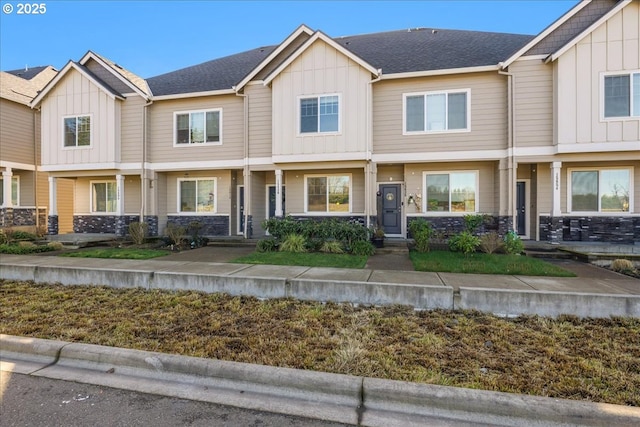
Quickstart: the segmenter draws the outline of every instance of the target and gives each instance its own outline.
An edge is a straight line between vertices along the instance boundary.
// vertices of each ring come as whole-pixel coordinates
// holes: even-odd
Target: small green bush
[[[375,254],[375,247],[371,242],[367,241],[355,241],[351,246],[351,253],[354,255],[367,256],[371,256]]]
[[[433,230],[431,224],[427,221],[422,218],[418,218],[410,222],[409,228],[411,235],[415,241],[415,249],[419,252],[429,252],[429,240],[433,234]]]
[[[340,254],[344,253],[344,251],[340,242],[336,240],[328,240],[324,242],[323,242],[320,248],[320,252],[327,253],[331,253]]]
[[[278,243],[276,239],[272,237],[262,239],[257,242],[256,247],[256,251],[259,252],[273,252],[278,250]]]
[[[133,222],[129,224],[129,233],[132,240],[135,244],[139,245],[143,244],[147,236],[148,228],[148,223]]]
[[[492,254],[502,248],[503,242],[498,233],[493,231],[480,236],[480,248],[483,252],[488,254]]]
[[[4,230],[2,229],[0,229],[0,244],[6,244],[8,241],[7,235],[6,235]]]
[[[14,254],[19,255],[46,252],[56,250],[46,245],[36,245],[30,242],[19,242],[22,244],[0,244],[0,253],[5,254]]]
[[[504,238],[504,248],[506,253],[511,254],[521,254],[524,250],[524,245],[522,241],[515,231],[509,231]]]
[[[630,260],[624,259],[617,259],[613,260],[610,267],[612,271],[624,273],[625,272],[630,272],[635,270],[634,265]]]
[[[17,230],[13,232],[13,237],[12,235],[13,240],[19,240],[34,241],[38,238],[35,234],[28,232],[20,230]]]
[[[486,221],[487,216],[483,214],[468,214],[463,217],[465,225],[465,230],[471,233],[475,233],[480,226]]]
[[[180,244],[185,233],[185,228],[172,223],[169,223],[165,229],[165,234],[167,238],[169,244],[174,245],[178,245]]]
[[[306,252],[306,239],[303,235],[294,233],[287,236],[280,246],[280,251],[286,252],[301,253]]]
[[[48,247],[55,251],[62,250],[64,246],[63,245],[61,242],[53,241],[48,243],[47,242],[47,247]]]
[[[461,252],[467,255],[474,253],[480,244],[480,239],[469,231],[465,231],[451,237],[449,241],[449,245],[450,249],[454,252]]]

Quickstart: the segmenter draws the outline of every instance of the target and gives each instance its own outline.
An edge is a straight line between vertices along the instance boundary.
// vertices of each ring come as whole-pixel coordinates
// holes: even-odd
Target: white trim
[[[476,169],[472,169],[468,170],[448,170],[444,171],[436,170],[423,171],[421,184],[422,188],[422,216],[463,216],[472,213],[476,213],[480,212],[479,208],[480,204],[480,196],[479,192],[480,188],[480,172]],[[469,173],[475,173],[475,188],[474,211],[456,212],[451,212],[451,185],[449,188],[449,211],[427,211],[427,192],[426,177],[429,175],[442,175],[446,174],[450,176],[452,174],[466,174]]]
[[[351,52],[320,31],[316,31],[312,36],[265,78],[263,84],[266,86],[304,52],[318,40],[321,40],[371,73],[376,76],[380,74],[380,70],[373,67],[373,66]]]
[[[633,166],[608,166],[600,167],[596,166],[578,167],[567,168],[566,179],[566,199],[567,213],[580,216],[627,216],[631,214],[635,211],[634,206],[634,178],[635,174]],[[605,170],[623,170],[629,172],[629,210],[626,212],[602,212],[601,209],[600,176],[600,172]],[[598,211],[572,211],[572,171],[591,171],[598,172],[598,193],[597,195]]]
[[[528,43],[505,61],[499,64],[502,69],[506,69],[509,65],[520,57],[554,31],[585,7],[592,1],[590,0],[583,0],[579,2],[571,9],[546,28]]]
[[[543,61],[549,56],[544,54],[539,54],[537,55],[529,55],[518,58],[515,62],[519,62],[536,60],[537,61]]]
[[[380,80],[400,79],[407,78],[425,77],[457,74],[473,73],[477,73],[498,71],[501,68],[497,65],[489,65],[487,66],[466,67],[446,69],[432,70],[398,73],[383,74],[380,76]]]
[[[273,162],[272,157],[259,157],[251,158],[253,157],[249,157],[244,159],[249,166],[262,165],[273,166]]]
[[[633,115],[634,107],[634,93],[633,89],[634,79],[634,75],[638,75],[640,79],[640,69],[634,70],[611,71],[599,72],[599,87],[600,91],[599,96],[599,108],[600,122],[617,122],[633,120],[631,121],[640,121],[640,115],[636,116]],[[629,96],[630,112],[629,116],[619,116],[605,117],[605,78],[613,76],[629,76]]]
[[[632,2],[632,0],[624,0],[620,2],[604,15],[600,17],[600,18],[574,38],[559,49],[553,53],[547,58],[546,62],[554,61],[562,55],[568,50],[574,46],[597,28],[622,9]]]
[[[181,171],[185,170],[190,171],[212,169],[226,169],[241,168],[245,165],[242,159],[238,159],[236,160],[199,161],[168,162],[156,163],[149,163],[148,168],[154,171],[162,172],[177,171]]]
[[[501,150],[454,151],[440,152],[426,152],[404,153],[376,154],[371,155],[373,163],[393,163],[400,162],[411,163],[441,161],[469,161],[496,160],[507,157],[507,150]]]
[[[243,215],[242,213],[241,215],[240,202],[240,193],[242,188],[243,192],[244,193],[245,186],[243,185],[238,185],[236,188],[236,221],[237,219],[236,235],[243,235],[244,233],[240,228],[241,223]],[[246,194],[244,194],[243,193],[243,198],[246,199]],[[246,229],[246,224],[244,224],[244,225]],[[244,202],[243,205],[244,207]]]
[[[632,151],[638,151],[638,141],[609,141],[611,142],[597,143],[568,143],[558,144],[556,147],[555,153],[559,154],[568,153],[586,153],[591,152]]]
[[[89,170],[115,169],[119,169],[119,163],[112,162],[114,163],[96,163],[76,164],[54,165],[44,165],[39,168],[41,171],[48,172],[78,171]]]
[[[84,66],[89,59],[93,59],[100,65],[108,71],[122,82],[132,89],[134,92],[148,101],[149,99],[149,95],[145,93],[132,82],[116,71],[98,55],[91,51],[89,51],[80,59],[79,63]],[[147,81],[143,79],[146,82]]]
[[[339,161],[360,160],[365,161],[366,157],[366,152],[346,152],[344,153],[339,153],[307,154],[275,155],[272,158],[273,163],[295,163],[312,162],[335,161]]]
[[[451,89],[438,91],[418,92],[403,93],[402,118],[402,133],[404,136],[419,135],[426,135],[446,133],[462,133],[471,131],[471,88],[462,88],[460,89]],[[426,130],[428,113],[426,105],[426,97],[431,95],[446,95],[445,100],[445,112],[444,123],[447,128],[439,130]],[[466,96],[466,127],[462,129],[448,129],[448,100],[450,94],[459,94],[464,92]],[[423,98],[425,114],[423,118],[424,130],[418,131],[406,131],[406,101],[408,97],[418,97],[419,95]]]
[[[196,92],[192,92],[172,94],[166,95],[154,96],[153,101],[171,100],[178,99],[198,97],[203,97],[221,95],[234,95],[236,92],[232,89],[223,89],[219,90]]]
[[[217,186],[217,177],[199,177],[194,177],[184,178],[180,177],[176,179],[176,207],[177,215],[199,215],[197,216],[213,215],[218,213],[219,198]],[[213,211],[209,212],[201,212],[197,211],[197,189],[198,181],[211,181],[211,179],[214,183],[214,188],[213,192],[214,202]],[[180,186],[181,182],[191,182],[196,181],[196,197],[195,202],[196,210],[192,212],[191,211],[183,212],[181,210],[181,190]]]
[[[297,137],[302,138],[307,137],[341,135],[342,131],[342,93],[326,93],[322,94],[299,95],[296,97],[297,109]],[[320,131],[320,122],[321,118],[320,109],[320,98],[334,97],[338,97],[338,131]],[[317,99],[317,108],[318,112],[317,119],[317,132],[302,132],[301,129],[302,126],[301,121],[301,101],[304,99]]]
[[[93,131],[94,125],[93,114],[90,113],[86,114],[65,115],[61,116],[62,122],[63,122],[61,128],[62,134],[61,138],[62,144],[62,150],[76,150],[89,149],[93,148]],[[89,145],[78,146],[78,118],[83,117],[89,117],[90,121],[89,138]],[[76,119],[76,144],[73,146],[65,146],[65,120],[70,118]]]
[[[191,110],[181,111],[173,111],[173,147],[175,148],[208,146],[223,145],[223,108],[212,108],[210,109]],[[203,136],[205,140],[201,143],[196,143],[190,142],[183,144],[177,142],[177,115],[188,115],[189,123],[189,129],[191,129],[191,114],[204,113],[204,134]],[[206,139],[207,135],[206,126],[206,115],[210,112],[218,112],[218,118],[219,141],[207,142]]]
[[[530,194],[531,190],[531,179],[527,178],[528,179],[516,179],[516,184],[522,181],[525,185],[525,233],[521,236],[525,239],[530,239],[531,219],[531,211],[530,207],[531,203],[531,198]],[[516,204],[517,202],[517,194],[516,196]],[[517,229],[517,225],[513,228]]]
[[[108,214],[117,215],[118,207],[118,199],[117,180],[89,180],[89,198],[90,204],[89,209],[89,213],[93,215],[103,215]],[[94,184],[103,184],[101,183],[107,184],[111,183],[116,184],[116,190],[115,199],[116,203],[115,210],[111,211],[94,211],[94,203],[93,188]],[[109,200],[108,195],[108,184],[106,187],[106,203],[108,204]],[[74,215],[78,215],[75,212]]]
[[[0,167],[15,169],[18,169],[31,171],[35,171],[37,168],[35,165],[31,164],[20,163],[2,160],[0,160]]]
[[[304,191],[304,212],[308,215],[329,214],[352,215],[353,193],[353,180],[352,173],[327,173],[325,174],[305,174],[303,179]],[[349,206],[347,212],[341,212],[329,211],[329,187],[327,182],[326,201],[326,211],[308,211],[308,178],[315,178],[343,177],[345,176],[349,178]]]
[[[246,85],[267,65],[272,61],[287,47],[297,38],[303,33],[312,36],[314,31],[302,24],[282,42],[278,46],[274,51],[270,54],[243,79],[235,86],[232,88],[237,92],[241,90]]]

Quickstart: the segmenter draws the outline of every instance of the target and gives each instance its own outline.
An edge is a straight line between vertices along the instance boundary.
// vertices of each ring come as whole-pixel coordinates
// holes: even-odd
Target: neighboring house
[[[48,204],[47,175],[39,171],[40,158],[40,114],[30,108],[29,104],[37,94],[56,74],[56,70],[50,66],[45,66],[9,71],[0,73],[0,168],[2,172],[0,179],[0,227],[27,226],[46,226],[46,208]]]
[[[381,222],[388,236],[406,237],[409,221],[424,216],[442,233],[461,231],[465,214],[485,214],[490,220],[485,226],[502,234],[513,228],[525,238],[554,241],[571,240],[640,242],[640,104],[639,1],[582,1],[538,36],[418,28],[335,39],[302,25],[278,46],[263,47],[144,80],[90,51],[78,63],[70,62],[31,104],[43,110],[43,168],[52,175],[50,198],[55,199],[57,179],[75,179],[74,231],[125,234],[129,221],[146,220],[153,234],[162,233],[167,225],[201,221],[206,235],[262,237],[261,221],[272,216],[290,215],[300,218],[336,217],[368,225]],[[50,232],[56,233],[57,212],[56,206],[50,206]]]

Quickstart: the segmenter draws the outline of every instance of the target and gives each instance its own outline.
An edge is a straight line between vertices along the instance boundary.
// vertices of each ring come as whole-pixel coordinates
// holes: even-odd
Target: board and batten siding
[[[130,96],[122,103],[121,112],[122,116],[121,121],[121,161],[124,163],[138,163],[142,162],[143,126],[144,120],[143,120],[145,100],[139,96]]]
[[[249,157],[258,158],[271,157],[272,153],[272,98],[271,89],[259,83],[260,84],[250,84],[245,87],[245,95],[247,95],[249,100]]]
[[[303,160],[305,155],[311,155],[343,153],[364,153],[366,149],[367,125],[367,100],[371,76],[368,71],[323,41],[318,40],[296,59],[272,81],[273,101],[273,155],[299,155],[298,159]],[[340,117],[339,132],[326,134],[317,133],[301,135],[299,131],[299,109],[300,97],[327,95],[340,95],[339,113]]]
[[[29,107],[3,98],[0,101],[0,122],[3,124],[0,127],[0,154],[3,161],[33,165],[35,160],[34,147],[34,113]]]
[[[553,129],[553,66],[538,59],[536,60],[523,60],[514,62],[508,69],[514,76],[514,133],[517,147],[529,147],[550,146],[554,144]]]
[[[568,144],[598,142],[607,142],[640,141],[640,118],[603,119],[603,73],[640,70],[640,2],[635,1],[629,4],[558,58],[557,65],[558,144]]]
[[[113,98],[83,75],[72,69],[45,98],[42,104],[42,163],[47,166],[93,164],[109,162],[119,162],[120,134],[120,101]],[[91,115],[91,145],[86,147],[64,147],[63,122],[65,116]]]
[[[506,77],[493,72],[445,76],[384,80],[374,84],[373,93],[373,154],[400,153],[448,152],[507,149],[507,88]],[[428,133],[416,135],[403,135],[403,94],[409,93],[459,90],[470,89],[470,131]]]
[[[149,116],[148,161],[156,163],[179,162],[199,162],[225,160],[242,160],[244,155],[244,105],[243,98],[235,95],[221,95],[214,96],[157,101],[149,107]],[[184,146],[174,146],[175,112],[183,112],[207,110],[210,109],[222,109],[221,138],[221,144],[184,144]]]

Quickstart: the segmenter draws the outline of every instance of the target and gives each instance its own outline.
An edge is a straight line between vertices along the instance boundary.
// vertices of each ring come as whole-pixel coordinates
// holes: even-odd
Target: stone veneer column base
[[[144,222],[148,225],[148,229],[147,230],[148,236],[153,237],[158,236],[158,217],[156,216],[145,216],[144,218]]]
[[[50,235],[57,235],[59,230],[58,219],[58,215],[49,215],[47,219],[47,233]]]

